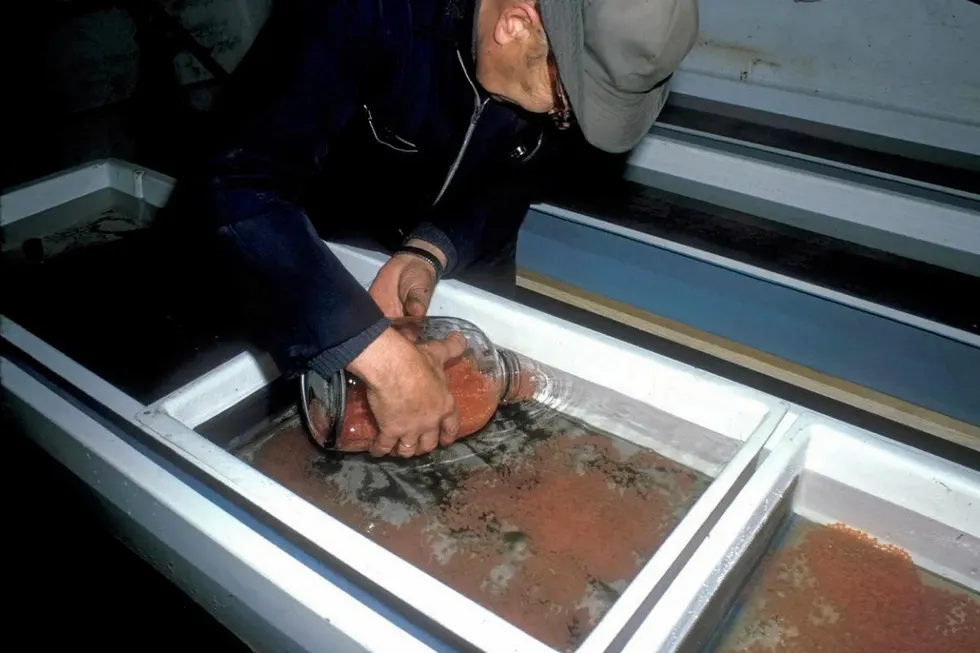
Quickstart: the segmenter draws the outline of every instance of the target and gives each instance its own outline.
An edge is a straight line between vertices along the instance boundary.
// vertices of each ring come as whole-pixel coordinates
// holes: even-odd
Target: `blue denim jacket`
[[[326,376],[348,364],[387,327],[388,322],[368,295],[320,240],[351,221],[389,222],[407,237],[419,237],[440,247],[448,257],[447,275],[457,273],[514,236],[528,208],[550,129],[545,122],[490,98],[476,83],[474,68],[474,0],[306,0],[269,19],[213,111],[212,143],[187,184],[195,188],[196,206],[205,216],[199,221],[219,243],[219,261],[246,308],[258,343],[271,354],[282,372],[289,376],[309,367]],[[311,188],[325,200],[316,231],[309,217]],[[361,197],[361,215],[352,215],[342,198]]]

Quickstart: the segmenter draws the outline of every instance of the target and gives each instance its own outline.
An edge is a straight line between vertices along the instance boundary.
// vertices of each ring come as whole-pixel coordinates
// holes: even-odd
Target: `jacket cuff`
[[[328,379],[335,373],[345,368],[391,325],[387,317],[382,319],[348,340],[336,346],[321,352],[309,360],[308,367],[324,379]]]
[[[446,256],[447,262],[445,266],[444,275],[448,275],[456,268],[458,261],[456,248],[446,233],[431,223],[426,222],[418,225],[407,237],[406,241],[415,239],[424,241],[438,248]]]

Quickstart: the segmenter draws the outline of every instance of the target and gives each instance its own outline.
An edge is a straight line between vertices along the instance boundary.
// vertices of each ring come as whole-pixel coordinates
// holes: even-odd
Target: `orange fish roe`
[[[457,358],[447,363],[444,367],[449,391],[455,399],[459,415],[459,429],[457,437],[462,438],[478,432],[488,423],[497,409],[500,398],[500,388],[493,378],[481,372],[469,358]],[[366,387],[362,382],[349,387],[344,418],[335,449],[346,452],[360,452],[369,451],[380,430],[369,405]]]
[[[618,597],[619,590],[631,581],[710,483],[710,478],[647,450],[623,455],[608,436],[591,433],[575,437],[561,433],[535,444],[528,452],[494,466],[466,471],[444,499],[397,526],[379,518],[339,487],[332,476],[323,476],[317,465],[324,457],[297,424],[268,440],[254,458],[254,467],[328,513],[558,651],[574,652]]]
[[[916,567],[905,550],[884,544],[843,524],[824,526],[806,524],[801,535],[785,547],[770,553],[760,575],[752,581],[745,599],[745,608],[719,650],[723,653],[962,653],[980,652],[980,598]]]

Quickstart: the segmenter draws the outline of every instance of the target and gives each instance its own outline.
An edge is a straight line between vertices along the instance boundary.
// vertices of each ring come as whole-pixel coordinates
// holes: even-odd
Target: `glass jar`
[[[547,384],[545,370],[528,359],[508,350],[496,347],[482,330],[470,322],[459,318],[433,316],[420,318],[409,317],[392,320],[392,327],[415,344],[444,339],[453,334],[461,334],[467,343],[462,355],[445,363],[445,373],[450,393],[454,396],[460,419],[460,426],[457,439],[477,433],[491,420],[499,405],[534,400]],[[311,371],[301,376],[302,409],[305,423],[314,441],[324,449],[347,452],[369,451],[379,431],[368,401],[366,386],[357,376],[342,369],[328,380]]]

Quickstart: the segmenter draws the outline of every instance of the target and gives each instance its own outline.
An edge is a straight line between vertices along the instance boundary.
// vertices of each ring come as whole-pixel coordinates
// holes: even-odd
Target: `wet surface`
[[[734,608],[714,650],[718,653],[881,653],[887,651],[910,653],[944,653],[980,651],[980,596],[915,566],[905,551],[878,543],[864,534],[841,525],[821,526],[794,516],[777,540]]]
[[[4,275],[16,276],[17,282],[4,287],[2,313],[137,400],[147,404],[228,359],[249,346],[219,293],[213,292],[189,264],[188,247],[178,249],[150,231],[125,229],[129,223],[111,213],[94,222],[51,234],[45,252],[53,254],[39,262],[4,256]]]
[[[157,211],[152,206],[120,191],[107,187],[87,194],[65,205],[55,206],[35,214],[28,219],[18,220],[4,227],[2,243],[2,256],[5,264],[14,264],[26,261],[39,262],[72,251],[110,242],[116,242],[147,226]]]
[[[365,455],[325,454],[314,446],[296,417],[235,452],[240,457],[303,498],[552,647],[569,652],[579,645],[711,482],[707,476],[636,445],[583,426],[555,411],[528,405],[501,409],[485,430],[449,448],[415,460],[375,459]]]

